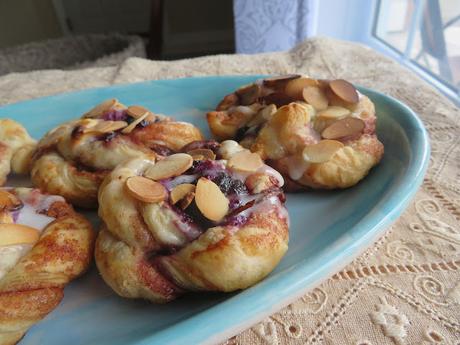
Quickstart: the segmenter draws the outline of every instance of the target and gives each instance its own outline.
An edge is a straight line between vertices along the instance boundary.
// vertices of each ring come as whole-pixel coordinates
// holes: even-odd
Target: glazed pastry
[[[285,199],[282,191],[283,179],[279,173],[262,162],[259,156],[243,148],[234,141],[227,141],[220,145],[214,142],[191,143],[184,148],[185,153],[175,154],[157,162],[141,158],[132,160],[119,166],[106,177],[99,191],[99,215],[104,222],[96,242],[95,255],[97,266],[105,281],[121,296],[131,298],[143,298],[155,302],[167,302],[187,291],[233,291],[246,288],[258,282],[273,270],[288,249],[288,214],[284,205]]]
[[[382,158],[384,149],[376,134],[376,118],[374,105],[368,97],[358,92],[353,85],[344,80],[317,80],[297,75],[292,75],[260,80],[250,85],[242,87],[222,100],[216,110],[207,114],[208,123],[213,134],[220,140],[235,139],[243,146],[258,154],[270,165],[282,173],[285,178],[287,190],[292,191],[308,188],[330,189],[350,187],[360,181]]]
[[[47,192],[64,196],[67,200],[75,205],[87,208],[95,208],[97,204],[97,190],[104,177],[116,166],[127,159],[142,156],[149,159],[155,159],[157,155],[168,155],[175,152],[189,142],[203,139],[200,131],[194,126],[187,123],[175,121],[161,115],[156,115],[144,108],[139,106],[126,107],[116,100],[108,100],[95,107],[87,113],[80,119],[63,124],[46,134],[44,138],[38,143],[38,147],[33,157],[31,176],[34,185]]]
[[[29,135],[24,127],[15,121],[8,119],[0,119],[0,186],[2,186],[6,181],[8,174],[12,171],[21,174],[25,174],[29,172],[30,168],[30,159],[37,143]]]
[[[67,283],[79,276],[87,269],[92,256],[94,237],[91,225],[85,218],[74,212],[72,208],[62,197],[42,194],[39,190],[28,188],[2,188],[0,192],[0,344],[14,344],[20,340],[28,329],[43,318],[57,306],[63,297],[63,290]]]

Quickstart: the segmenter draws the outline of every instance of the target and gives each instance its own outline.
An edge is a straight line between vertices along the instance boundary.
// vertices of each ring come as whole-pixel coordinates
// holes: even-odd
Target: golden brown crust
[[[219,139],[236,139],[244,146],[257,153],[272,166],[281,172],[286,181],[286,190],[293,191],[309,188],[331,189],[340,188],[347,188],[354,185],[367,175],[370,169],[381,160],[384,150],[383,145],[375,135],[376,118],[374,105],[369,98],[356,92],[352,85],[342,80],[330,81],[318,80],[297,76],[286,76],[278,78],[261,80],[253,84],[258,90],[256,96],[250,86],[243,86],[234,93],[226,96],[219,104],[216,111],[208,112],[207,119],[212,133]],[[308,156],[304,153],[305,148],[319,143],[326,139],[332,139],[344,145],[326,161],[308,160]],[[346,128],[352,135],[340,137],[339,132],[331,130],[332,125],[337,125],[340,120],[341,129]],[[353,119],[355,127],[362,125],[354,131],[342,120]],[[274,112],[266,112],[268,106],[276,108]],[[335,92],[331,89],[334,82]]]
[[[33,157],[31,176],[34,185],[47,192],[64,196],[70,202],[81,207],[92,208],[97,207],[97,190],[104,177],[116,166],[127,159],[142,156],[153,159],[157,156],[157,148],[161,148],[159,155],[176,151],[184,145],[192,141],[202,139],[202,135],[196,127],[190,124],[176,121],[148,112],[145,117],[137,119],[129,116],[125,106],[117,102],[111,109],[105,109],[102,113],[86,114],[84,118],[63,124],[52,130],[39,142],[37,150]]]
[[[0,187],[4,184],[8,175],[11,171],[22,174],[28,173],[30,166],[30,157],[35,148],[36,142],[29,135],[24,127],[15,121],[8,119],[0,119]]]
[[[273,270],[287,250],[288,237],[288,220],[279,189],[282,184],[282,177],[274,170],[264,165],[253,173],[247,172],[246,187],[255,194],[248,195],[248,201],[225,218],[201,229],[196,228],[196,223],[171,205],[169,199],[155,203],[146,203],[134,198],[126,190],[126,181],[133,176],[142,176],[156,165],[153,161],[136,159],[119,166],[107,176],[99,190],[99,215],[104,222],[96,242],[95,257],[98,268],[105,281],[121,296],[131,298],[143,298],[156,302],[167,302],[188,290],[223,291],[227,292],[246,288],[258,282]],[[225,162],[244,148],[234,142],[221,146],[219,156],[227,160],[210,163],[211,169],[230,169]],[[198,182],[200,177],[191,172],[186,179],[190,183]],[[246,220],[234,223],[231,219],[244,213],[248,215]],[[197,207],[194,201],[191,207]]]
[[[57,218],[44,229],[38,241],[29,252],[19,259],[15,266],[0,279],[0,344],[15,344],[31,326],[39,321],[55,308],[62,298],[65,285],[83,273],[89,266],[93,251],[94,233],[90,224],[85,218],[74,212],[71,206],[61,201],[54,201],[49,208],[46,215]]]

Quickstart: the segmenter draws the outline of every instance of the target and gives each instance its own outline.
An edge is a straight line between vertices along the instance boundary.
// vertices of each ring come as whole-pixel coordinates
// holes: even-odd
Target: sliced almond
[[[132,105],[134,106],[129,106],[127,109],[127,114],[132,117],[136,119],[145,115],[146,113],[148,114],[152,113],[146,108],[138,105]]]
[[[303,99],[303,89],[308,86],[313,86],[317,87],[319,86],[319,82],[317,80],[303,77],[291,80],[286,84],[285,91],[287,95],[297,100]]]
[[[277,110],[277,108],[275,104],[269,104],[269,105],[261,109],[247,124],[248,127],[257,126],[266,122],[270,119]]]
[[[264,79],[263,82],[264,86],[266,86],[272,88],[279,89],[285,86],[288,81],[299,78],[302,76],[295,74],[290,74],[292,75],[288,75],[276,76]]]
[[[4,210],[0,210],[0,223],[14,223],[14,218],[13,220],[12,212]]]
[[[144,202],[151,203],[155,203],[163,201],[166,198],[167,192],[163,185],[150,179],[140,176],[132,176],[126,180],[126,188],[130,195],[136,199]]]
[[[182,199],[188,194],[195,191],[196,186],[192,184],[186,183],[178,185],[174,187],[170,194],[171,204],[175,204]]]
[[[329,161],[334,155],[334,154],[344,146],[341,142],[333,140],[321,140],[319,143],[311,145],[306,146],[303,151],[303,159],[310,163],[323,163]]]
[[[191,192],[187,194],[178,202],[179,207],[183,210],[184,210],[191,204],[195,197],[195,192]]]
[[[93,108],[83,115],[84,118],[91,118],[100,116],[111,109],[121,105],[117,99],[113,98],[114,99],[109,99],[104,101]]]
[[[329,102],[324,92],[321,88],[313,86],[308,86],[303,89],[302,94],[305,101],[310,104],[317,110],[323,110],[327,108]]]
[[[248,150],[243,150],[231,156],[228,162],[228,166],[233,169],[245,172],[254,172],[263,166],[263,161],[257,153],[253,153]]]
[[[33,244],[37,242],[39,238],[39,231],[35,228],[24,225],[12,223],[4,223],[0,225],[0,246],[3,246],[19,244]]]
[[[329,126],[323,130],[321,134],[323,138],[328,139],[337,139],[349,136],[352,136],[362,132],[365,126],[364,121],[358,118],[350,117],[345,118],[337,121],[333,123]]]
[[[257,84],[253,84],[246,86],[239,89],[235,92],[238,96],[241,105],[250,105],[256,102],[257,102],[258,99],[261,93],[261,86]]]
[[[356,88],[350,83],[345,80],[341,79],[337,79],[337,80],[330,81],[329,86],[332,91],[336,95],[341,99],[346,102],[351,103],[356,103],[359,101],[359,97]]]
[[[319,112],[318,112],[317,116],[328,120],[331,119],[337,119],[348,115],[351,113],[349,109],[343,107],[337,106],[329,106],[328,108]]]
[[[149,116],[149,113],[144,113],[144,114],[136,119],[132,122],[126,127],[122,129],[121,133],[125,134],[129,134],[137,125]]]
[[[92,124],[85,125],[84,130],[83,128],[83,133],[93,133],[91,132],[100,133],[109,133],[123,128],[127,126],[127,122],[123,121],[99,121],[95,124],[96,125]]]
[[[23,204],[22,203],[20,199],[15,195],[11,193],[10,193],[6,190],[0,190],[0,210],[2,210],[13,211],[21,208]]]
[[[159,161],[151,167],[146,171],[145,176],[154,180],[159,180],[168,178],[180,175],[190,168],[193,163],[193,158],[188,154],[182,153],[178,153],[166,157],[165,159]]]
[[[216,156],[214,152],[212,150],[208,149],[193,149],[195,150],[188,151],[187,154],[191,155],[194,160],[202,160],[206,159],[211,160],[215,160]]]
[[[198,181],[196,186],[195,197],[195,202],[198,208],[203,215],[207,218],[213,221],[218,221],[222,219],[227,213],[229,208],[229,201],[216,184],[210,180],[202,177]]]

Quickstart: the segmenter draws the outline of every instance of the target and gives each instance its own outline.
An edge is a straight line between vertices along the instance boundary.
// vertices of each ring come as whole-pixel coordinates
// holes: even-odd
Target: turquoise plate
[[[65,297],[59,307],[29,331],[23,340],[22,344],[172,344],[208,344],[223,341],[283,307],[343,267],[370,245],[398,218],[421,184],[429,161],[429,142],[423,124],[413,111],[395,99],[365,88],[360,88],[361,92],[369,96],[375,103],[378,115],[378,134],[385,146],[385,154],[381,163],[358,185],[348,190],[325,192],[310,192],[302,194],[289,194],[287,204],[291,219],[289,251],[275,271],[259,284],[242,292],[231,294],[208,293],[188,295],[166,305],[155,305],[143,301],[122,299],[112,292],[102,281],[94,267],[85,275],[65,288]],[[226,76],[154,81],[87,90],[48,97],[0,107],[0,117],[10,117],[22,123],[36,139],[63,121],[75,118],[104,99],[116,97],[126,104],[140,104],[160,113],[170,114],[181,120],[192,122],[209,134],[204,115],[206,111],[212,109],[224,95],[242,85],[254,81],[259,76]]]

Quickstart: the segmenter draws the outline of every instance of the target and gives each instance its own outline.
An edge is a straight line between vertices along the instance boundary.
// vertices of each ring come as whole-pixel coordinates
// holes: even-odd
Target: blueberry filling
[[[128,116],[125,110],[111,110],[103,114],[103,116],[101,118],[106,121],[120,121],[133,122],[131,121],[135,120]]]

